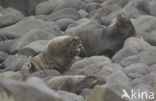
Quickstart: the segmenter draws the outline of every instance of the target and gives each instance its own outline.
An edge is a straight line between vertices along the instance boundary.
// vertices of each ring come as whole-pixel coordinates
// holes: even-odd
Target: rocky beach
[[[156,0],[0,0],[0,15],[0,101],[156,101]],[[23,79],[22,74],[23,65],[29,61],[28,70],[30,73],[26,79]],[[78,39],[73,43],[74,36],[79,36],[82,41],[78,43]],[[52,66],[52,62],[60,67],[47,67]],[[61,36],[66,36],[63,40]],[[69,36],[70,42],[66,37]],[[35,64],[34,61],[40,62]],[[39,69],[37,68],[36,64],[38,65]],[[67,56],[65,51],[67,51]],[[72,58],[67,58],[72,56]]]

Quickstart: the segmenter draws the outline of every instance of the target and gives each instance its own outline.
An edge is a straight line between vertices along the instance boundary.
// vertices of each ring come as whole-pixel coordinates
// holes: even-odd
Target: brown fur
[[[28,62],[23,65],[22,69],[22,73],[25,78],[27,75],[37,71],[52,69],[57,70],[61,73],[62,73],[70,68],[71,64],[72,64],[75,57],[79,52],[81,47],[82,47],[80,38],[78,37],[64,36],[60,36],[55,38],[50,41],[46,49],[38,55],[34,57],[31,58]]]
[[[91,88],[92,89],[95,85],[99,84],[99,80],[95,77],[94,76],[90,76],[74,75],[65,75],[63,76],[59,76],[49,79],[46,81],[45,81],[48,86],[52,89],[57,90],[62,90],[74,93],[79,94],[81,93],[83,89],[87,88]]]

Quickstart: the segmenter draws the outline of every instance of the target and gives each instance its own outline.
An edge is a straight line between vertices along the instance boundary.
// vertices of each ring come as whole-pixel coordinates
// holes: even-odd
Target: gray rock
[[[42,2],[35,7],[35,15],[43,15],[41,14],[45,15],[50,14],[56,6],[56,4],[52,3],[49,2],[51,1],[44,1],[46,2]]]
[[[128,85],[129,85],[129,81],[130,82],[128,77],[127,76],[123,71],[119,70],[114,72],[113,71],[112,75],[109,76],[106,81],[106,84],[110,85],[113,84],[118,84],[122,83]]]
[[[128,38],[125,42],[123,48],[120,50],[113,56],[112,61],[118,63],[119,63],[123,60],[122,59],[126,58],[130,56],[137,55],[142,52],[148,49],[149,48],[153,47],[147,43],[147,42],[142,39],[141,39],[134,37],[130,37],[132,38]]]
[[[38,54],[43,51],[48,43],[48,40],[40,40],[32,42],[31,43],[25,46],[18,51],[18,54],[21,55],[29,56],[33,56],[37,54]]]
[[[156,64],[153,65],[149,67],[149,71],[152,72],[156,71]]]
[[[58,25],[60,29],[64,31],[65,30],[67,30],[65,29],[69,26],[67,25],[74,24],[74,21],[72,19],[64,18],[56,21],[56,25]]]
[[[0,17],[0,28],[8,26],[16,23],[21,20],[24,16],[18,11],[12,8],[7,8],[5,13],[1,16]]]
[[[9,55],[6,53],[0,51],[0,63],[2,63]]]
[[[12,39],[14,40],[10,40],[0,41],[0,51],[7,53],[10,53],[10,49],[12,45],[16,42],[16,39]]]
[[[71,93],[64,91],[58,91],[57,93],[62,97],[64,101],[84,101],[83,97],[79,95],[73,94],[75,93]]]
[[[111,61],[108,57],[102,56],[91,56],[93,57],[85,58],[83,59],[74,63],[70,69],[72,70],[73,69],[80,69],[85,67],[89,65],[93,65],[99,68],[103,68],[102,67],[111,63]]]
[[[143,75],[147,75],[149,72],[148,68],[150,68],[146,65],[141,63],[137,63],[130,65],[124,68],[124,72],[128,75],[131,73],[134,73]]]
[[[155,34],[156,30],[153,31],[149,33],[143,33],[143,38],[149,43],[154,46],[156,46],[156,37],[155,39],[156,35]],[[156,24],[155,23],[155,25],[156,25]]]
[[[130,90],[130,87],[126,86],[126,85],[121,83],[121,84],[104,85],[102,86],[96,86],[93,90],[87,101],[130,101],[130,100],[123,98],[120,97],[123,95],[123,89],[127,91],[129,94]]]
[[[81,18],[87,17],[88,15],[88,13],[84,10],[79,10],[79,15],[80,13]]]
[[[100,72],[101,72],[103,78],[105,78],[105,79],[113,73],[119,70],[122,70],[123,69],[120,65],[115,63],[113,63],[103,66]]]
[[[14,100],[19,101],[64,101],[60,94],[58,94],[58,93],[54,91],[49,89],[40,79],[36,78],[29,78],[27,81],[23,82],[19,82],[9,79],[4,78],[0,78],[0,99],[4,101],[6,100],[7,101],[16,101]],[[23,92],[24,90],[24,94]]]
[[[39,40],[46,40],[54,38],[55,36],[48,32],[38,29],[35,29],[27,33],[24,33],[26,34],[22,36],[18,39],[17,40],[12,46],[10,51],[13,53],[15,53],[22,48],[27,45],[31,43],[32,42]]]
[[[156,81],[156,74],[155,73],[151,73],[147,75],[146,75],[143,80],[144,80],[144,83],[148,85],[153,86]]]
[[[117,4],[122,7],[123,7],[130,1],[132,0],[107,0],[103,3],[106,5],[112,5]]]
[[[73,20],[77,20],[80,19],[80,15],[78,11],[76,9],[72,8],[67,8],[59,10],[55,12],[54,12],[47,16],[47,20],[50,21],[54,21],[58,20],[62,18],[68,18]]]
[[[138,62],[141,63],[143,63],[149,66],[156,64],[156,48],[155,47],[151,47],[153,48],[150,48],[147,50],[139,54],[139,58]]]
[[[125,67],[138,62],[138,55],[132,55],[134,56],[129,56],[121,60],[119,64],[124,67]]]
[[[2,70],[0,72],[9,71],[20,71],[22,66],[27,60],[28,58],[26,56],[20,55],[12,55],[8,57],[7,57],[5,61],[4,61],[2,65],[6,68]]]
[[[84,99],[88,99],[89,95],[90,95],[92,90],[87,88],[85,89],[81,92],[81,96],[82,95]]]
[[[87,6],[87,5],[84,1],[80,0],[67,0],[65,1],[61,0],[64,2],[59,3],[54,10],[54,12],[58,11],[59,10],[69,8],[73,8],[77,10],[83,9],[86,10]],[[52,1],[54,0],[50,0]],[[56,1],[55,0],[55,2],[56,2]]]
[[[18,38],[25,34],[26,33],[32,30],[37,29],[43,29],[49,27],[48,23],[42,20],[38,19],[34,18],[36,17],[31,16],[31,17],[26,18],[15,24],[11,26],[0,29],[0,33],[1,33],[0,35],[2,35],[6,36],[10,38]]]
[[[141,84],[145,83],[143,82],[145,81],[141,78],[137,78],[133,80],[130,82],[130,83],[133,88],[138,85]]]
[[[10,1],[2,1],[2,5],[5,7],[12,7],[19,10],[21,12],[25,15],[32,15],[36,12],[34,12],[35,10],[35,6],[40,3],[44,1],[47,1],[45,0],[32,0],[34,1],[30,0],[14,0]]]

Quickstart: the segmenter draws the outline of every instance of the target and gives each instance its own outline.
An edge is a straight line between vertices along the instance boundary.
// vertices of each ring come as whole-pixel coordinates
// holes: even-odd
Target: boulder
[[[26,62],[28,58],[26,56],[20,55],[12,55],[6,58],[6,59],[2,64],[5,68],[0,71],[0,72],[11,71],[20,71],[23,64]]]
[[[4,101],[64,101],[62,97],[56,92],[48,88],[40,79],[36,78],[30,78],[26,81],[24,82],[20,82],[13,80],[4,78],[0,78],[0,99]],[[24,94],[23,92],[24,90]]]
[[[10,50],[12,46],[16,41],[16,39],[12,39],[10,40],[0,41],[0,51],[10,54]]]
[[[62,97],[64,101],[84,101],[83,97],[80,95],[76,95],[76,94],[64,91],[58,91],[57,93]]]
[[[67,8],[59,10],[55,12],[54,12],[47,16],[47,20],[50,21],[54,21],[58,20],[62,18],[68,18],[73,20],[77,20],[80,19],[80,15],[78,11],[76,9],[72,8]]]
[[[9,55],[6,53],[0,51],[0,63],[2,63]]]
[[[124,43],[124,45],[122,49],[120,50],[113,56],[112,61],[116,63],[120,63],[122,60],[122,59],[126,58],[130,56],[137,55],[142,52],[148,49],[149,48],[153,47],[147,43],[147,42],[142,39],[135,37],[130,37],[132,38],[128,38]]]
[[[73,24],[74,24],[74,21],[72,19],[64,18],[56,21],[56,26],[57,24],[62,31],[63,29],[63,31],[67,29],[68,25]]]
[[[0,28],[8,26],[16,23],[22,19],[24,17],[23,14],[22,14],[18,11],[12,8],[8,8],[4,11],[6,12],[1,16],[0,17]]]
[[[69,8],[73,8],[77,10],[83,9],[86,10],[87,6],[87,5],[84,1],[80,0],[67,0],[65,1],[61,0],[64,2],[59,3],[56,7],[53,12],[55,12],[59,10]],[[49,0],[52,1],[54,0]]]
[[[156,64],[156,48],[154,47],[150,48],[147,50],[142,52],[137,56],[139,57],[138,61],[139,63],[143,63],[149,66],[151,66],[155,64]]]
[[[36,29],[43,29],[49,27],[48,23],[42,20],[36,18],[32,16],[27,18],[26,18],[15,24],[11,26],[0,29],[0,35],[3,35],[8,37],[9,38],[18,38],[30,31]]]
[[[31,43],[32,42],[39,40],[46,40],[54,38],[55,36],[48,32],[38,29],[35,29],[31,31],[27,33],[26,33],[18,39],[17,40],[12,46],[11,48],[11,52],[14,53],[15,53],[25,46]]]
[[[130,90],[130,87],[127,86],[121,83],[122,84],[117,84],[107,85],[97,86],[94,88],[87,101],[129,101],[129,100],[125,98],[121,98],[123,94],[123,90],[127,91],[129,94]]]
[[[102,56],[91,56],[93,57],[85,58],[83,59],[74,63],[70,69],[70,70],[77,69],[81,69],[82,67],[82,69],[89,65],[93,65],[99,68],[103,68],[102,67],[111,63],[111,61],[108,57]]]
[[[35,15],[47,15],[51,13],[56,6],[56,4],[52,3],[49,2],[51,1],[45,1],[39,4],[35,7]],[[59,0],[55,1],[57,2]]]
[[[18,54],[21,55],[29,56],[33,56],[37,54],[38,54],[43,51],[48,43],[49,40],[39,40],[37,41],[31,42],[31,43],[27,45],[20,49],[19,48]]]
[[[146,65],[141,63],[137,63],[130,65],[124,68],[124,72],[128,75],[132,74],[131,73],[143,75],[147,75],[149,72],[148,68],[150,68]]]

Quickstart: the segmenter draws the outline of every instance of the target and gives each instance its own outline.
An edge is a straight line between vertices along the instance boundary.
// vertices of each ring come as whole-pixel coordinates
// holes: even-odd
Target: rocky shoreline
[[[156,99],[156,26],[156,0],[20,0],[3,0],[0,9],[0,101],[24,101],[155,101]],[[55,70],[48,70],[32,73],[27,81],[23,81],[21,77],[21,71],[22,65],[32,57],[44,51],[49,40],[59,36],[72,34],[81,30],[88,34],[92,35],[92,33],[102,33],[100,28],[111,26],[116,22],[116,15],[121,12],[125,13],[131,20],[136,30],[136,36],[127,38],[123,43],[123,47],[112,56],[112,58],[102,55],[91,56],[82,58],[78,56],[75,57],[75,60],[70,69],[62,74]],[[141,95],[141,92],[147,92],[147,96],[140,97],[136,94],[134,98],[131,95],[131,90]],[[122,98],[125,90],[130,96],[130,98]],[[56,89],[50,89],[49,87],[54,88]],[[113,42],[115,40],[108,40]]]

